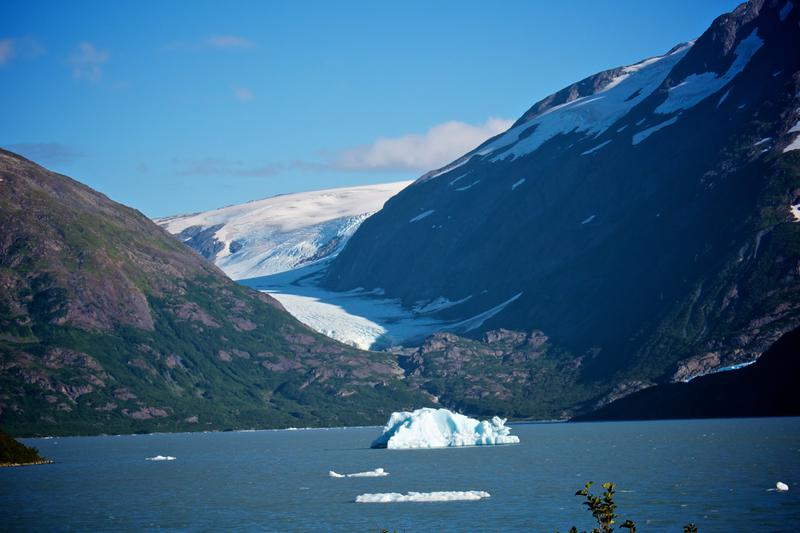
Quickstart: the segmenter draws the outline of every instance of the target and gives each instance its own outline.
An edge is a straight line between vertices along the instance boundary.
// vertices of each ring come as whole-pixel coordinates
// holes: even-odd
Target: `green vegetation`
[[[49,461],[40,456],[37,449],[23,445],[4,432],[0,431],[0,467],[28,465],[49,463]]]
[[[584,504],[591,513],[596,522],[599,527],[592,528],[588,533],[610,533],[614,531],[614,525],[619,517],[616,513],[617,506],[614,500],[615,488],[615,484],[608,482],[603,484],[604,492],[602,496],[593,495],[590,491],[593,482],[589,481],[584,488],[577,491],[575,496],[581,496],[585,497]],[[622,529],[626,529],[631,533],[636,533],[636,526],[634,522],[628,519],[618,526]],[[683,527],[683,533],[698,533],[697,525],[689,523]],[[578,529],[574,526],[569,529],[569,533],[578,533]],[[587,533],[585,529],[582,533]]]
[[[383,423],[392,411],[430,404],[428,396],[407,386],[393,355],[359,351],[312,331],[285,312],[273,299],[230,281],[218,269],[136,211],[116,203],[86,187],[0,149],[0,168],[6,193],[0,199],[0,224],[6,237],[0,245],[0,425],[15,435],[30,436],[189,431],[306,426],[333,426]]]

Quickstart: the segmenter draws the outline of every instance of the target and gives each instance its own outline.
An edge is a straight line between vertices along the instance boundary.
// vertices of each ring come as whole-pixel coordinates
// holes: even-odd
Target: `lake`
[[[402,531],[567,531],[571,525],[592,528],[591,517],[574,494],[588,480],[617,482],[619,514],[636,522],[640,531],[682,531],[682,524],[693,520],[702,532],[800,530],[800,418],[634,422],[514,424],[512,432],[521,438],[520,445],[428,450],[373,450],[368,447],[380,428],[361,428],[23,439],[57,463],[44,466],[0,469],[0,529],[58,531],[167,529],[174,530],[376,531],[380,528]],[[489,500],[430,503],[353,503],[356,496],[363,493],[474,490],[490,492]],[[391,473],[386,478],[329,478],[328,470],[350,474],[379,467]],[[791,486],[788,492],[770,491],[778,480]],[[146,461],[155,455],[174,456],[174,461]]]

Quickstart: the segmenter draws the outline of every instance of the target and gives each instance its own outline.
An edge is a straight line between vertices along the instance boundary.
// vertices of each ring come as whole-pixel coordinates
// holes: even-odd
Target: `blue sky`
[[[426,170],[447,162],[505,127],[539,99],[590,74],[663,53],[676,44],[699,36],[715,17],[734,8],[738,2],[717,0],[553,2],[530,1],[492,3],[463,1],[417,2],[151,2],[4,2],[0,10],[0,146],[22,153],[54,170],[65,173],[152,217],[198,211],[282,193],[416,178]]]

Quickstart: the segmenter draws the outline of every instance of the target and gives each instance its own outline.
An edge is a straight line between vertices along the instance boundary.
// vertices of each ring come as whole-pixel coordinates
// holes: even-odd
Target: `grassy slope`
[[[380,424],[393,409],[417,406],[427,401],[423,395],[409,391],[392,356],[359,351],[326,338],[300,324],[271,299],[235,283],[139,213],[118,204],[68,178],[54,174],[10,153],[0,153],[0,169],[6,194],[0,196],[0,225],[7,229],[0,242],[0,423],[15,435],[116,433],[310,425]]]

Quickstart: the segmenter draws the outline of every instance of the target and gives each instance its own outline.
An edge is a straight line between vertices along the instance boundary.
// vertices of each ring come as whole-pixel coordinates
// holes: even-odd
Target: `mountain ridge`
[[[235,428],[365,424],[381,422],[393,409],[429,402],[425,395],[409,390],[402,381],[402,371],[390,355],[359,351],[322,336],[294,319],[271,297],[235,283],[215,267],[137,211],[120,204],[70,178],[53,173],[28,160],[4,150],[0,152],[0,224],[4,228],[0,248],[0,426],[17,435],[42,435],[148,431],[190,431]]]
[[[465,302],[442,311],[439,317],[453,320],[483,311],[521,295],[472,334],[474,340],[490,329],[542,330],[554,345],[583,361],[578,383],[591,385],[601,403],[623,391],[755,359],[782,335],[800,324],[797,265],[800,258],[800,234],[791,207],[798,203],[800,171],[793,130],[800,121],[800,61],[794,50],[800,49],[797,7],[782,0],[750,2],[719,18],[692,44],[636,64],[599,73],[538,102],[510,129],[440,169],[425,174],[364,223],[333,262],[323,283],[330,290],[381,289],[410,308],[416,301],[440,298]]]

